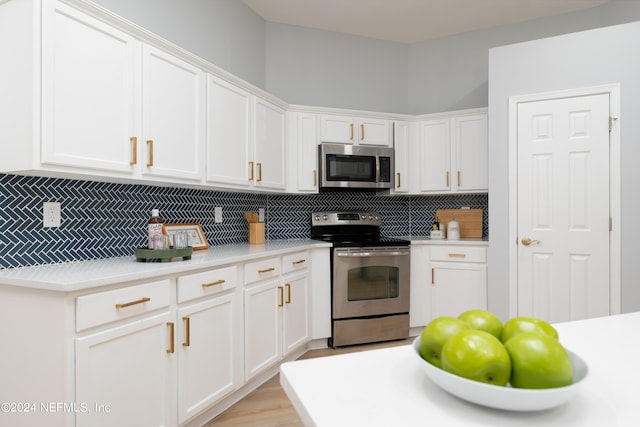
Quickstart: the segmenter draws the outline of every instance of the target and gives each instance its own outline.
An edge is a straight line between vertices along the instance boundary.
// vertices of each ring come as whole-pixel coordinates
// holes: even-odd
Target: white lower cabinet
[[[291,273],[247,285],[244,292],[245,346],[245,380],[251,379],[282,359],[287,354],[306,343],[310,338],[309,293],[309,277],[306,266],[309,262],[307,251],[283,257],[283,266],[282,271]],[[269,265],[279,265],[280,259],[271,259],[245,265],[245,281],[256,280],[256,276],[250,273],[254,271],[263,271],[263,274],[274,274],[278,269]]]
[[[456,317],[461,313],[470,309],[487,309],[487,280],[486,247],[482,246],[442,245],[413,245],[412,250],[410,327],[422,327],[433,319],[442,316],[449,316]]]
[[[133,320],[127,324],[83,337],[76,340],[76,405],[86,405],[86,412],[80,406],[76,412],[76,427],[145,426],[174,426],[175,414],[174,391],[175,377],[175,355],[170,352],[175,349],[171,339],[172,331],[175,326],[170,310],[161,313],[142,319]]]

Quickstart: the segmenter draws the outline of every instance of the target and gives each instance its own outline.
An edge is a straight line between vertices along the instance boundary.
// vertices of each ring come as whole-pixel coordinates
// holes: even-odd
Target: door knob
[[[538,244],[541,242],[538,240],[532,240],[532,239],[528,237],[524,237],[521,239],[521,243],[526,246],[528,246],[532,244]]]

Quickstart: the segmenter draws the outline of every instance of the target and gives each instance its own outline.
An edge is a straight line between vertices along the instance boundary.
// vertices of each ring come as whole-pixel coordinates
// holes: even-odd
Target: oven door
[[[399,247],[333,248],[333,278],[332,315],[333,319],[340,319],[402,313],[409,313],[410,259],[410,246]]]

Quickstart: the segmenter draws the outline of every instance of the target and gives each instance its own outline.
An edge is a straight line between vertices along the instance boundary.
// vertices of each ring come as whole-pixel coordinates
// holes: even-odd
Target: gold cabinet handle
[[[317,185],[317,172],[314,168],[313,173],[313,187],[316,187]]]
[[[175,330],[174,323],[172,322],[167,322],[166,325],[168,326],[170,333],[170,344],[169,349],[166,350],[167,353],[174,353],[175,350],[174,346],[175,334]]]
[[[250,172],[249,181],[253,181],[254,179],[254,163],[255,162],[251,161],[249,163],[249,170]]]
[[[528,237],[524,237],[521,239],[521,243],[526,246],[528,246],[534,244],[539,244],[540,242],[540,240],[532,240],[532,239]]]
[[[258,273],[261,273],[259,274],[270,272],[275,270],[275,268],[271,267],[271,268],[264,269],[260,269],[259,268]]]
[[[278,286],[279,296],[279,302],[278,307],[283,307],[284,305],[284,290],[282,286]]]
[[[361,138],[359,139],[364,140],[365,138],[364,124],[361,124]]]
[[[397,188],[400,188],[401,184],[401,175],[398,171],[398,173],[396,173],[397,177]]]
[[[461,183],[461,173],[459,170],[457,173],[457,186],[460,187]]]
[[[463,258],[466,257],[466,254],[462,253],[449,253],[448,256],[451,257]]]
[[[119,309],[139,304],[145,303],[150,301],[150,298],[146,297],[144,297],[137,300],[125,303],[116,303],[115,306],[116,309]]]
[[[148,163],[145,165],[148,167],[152,167],[154,162],[153,145],[153,140],[148,140],[146,141],[148,148]]]
[[[200,286],[202,286],[202,288],[206,288],[218,285],[220,285],[226,282],[224,279],[221,279],[216,281],[208,283],[204,283]]]
[[[436,269],[432,268],[431,281],[432,285],[436,284],[435,283],[435,270]]]
[[[352,122],[350,125],[350,140],[353,140],[354,138],[354,125]]]
[[[449,171],[447,171],[446,174],[446,187],[449,187]]]
[[[257,182],[261,182],[262,180],[262,163],[258,162],[257,164],[258,174]]]
[[[131,137],[130,140],[132,144],[132,160],[130,161],[130,165],[136,165],[137,163],[137,137]]]
[[[185,316],[181,319],[184,321],[185,325],[185,341],[181,344],[185,347],[190,347],[190,318]]]
[[[298,265],[306,262],[306,259],[300,259],[302,260],[293,261],[292,264],[294,265]]]
[[[287,290],[287,298],[285,302],[285,303],[290,304],[291,302],[291,285],[290,283],[286,283],[285,286]]]

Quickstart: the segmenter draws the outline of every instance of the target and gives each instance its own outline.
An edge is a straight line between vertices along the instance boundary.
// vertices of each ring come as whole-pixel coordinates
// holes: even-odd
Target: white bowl
[[[450,394],[467,401],[484,406],[498,409],[516,411],[535,411],[549,409],[562,405],[571,399],[577,392],[581,383],[587,376],[588,368],[584,360],[571,351],[567,350],[571,359],[573,369],[574,383],[569,386],[545,389],[522,389],[492,385],[467,379],[447,372],[429,363],[422,358],[419,351],[420,337],[418,336],[413,342],[414,353],[419,360],[423,370],[431,381]]]

